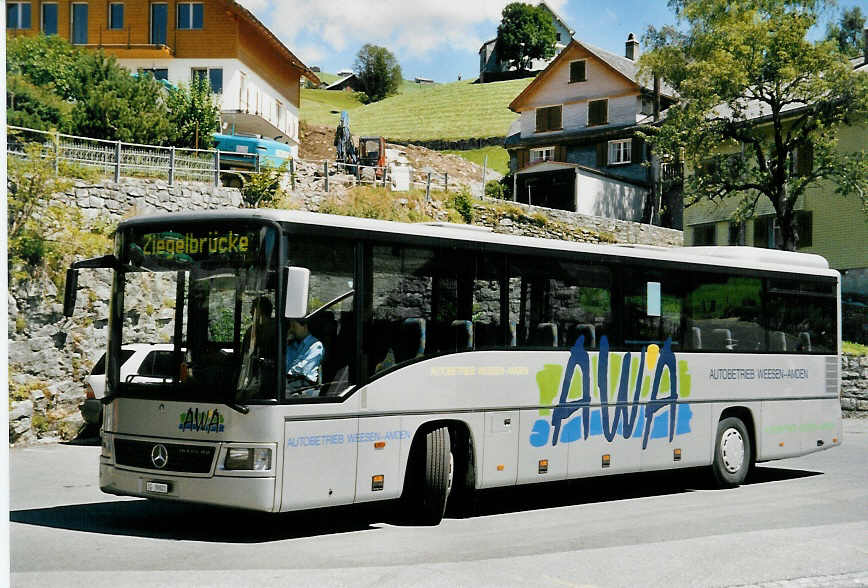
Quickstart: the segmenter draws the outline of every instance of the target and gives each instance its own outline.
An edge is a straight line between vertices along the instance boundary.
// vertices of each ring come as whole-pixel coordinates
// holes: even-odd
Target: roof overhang
[[[242,6],[235,0],[220,0],[226,7],[230,11],[250,24],[259,31],[268,42],[273,46],[277,53],[284,57],[290,64],[301,72],[303,76],[318,86],[322,82],[315,73],[298,58],[255,16],[248,10]]]

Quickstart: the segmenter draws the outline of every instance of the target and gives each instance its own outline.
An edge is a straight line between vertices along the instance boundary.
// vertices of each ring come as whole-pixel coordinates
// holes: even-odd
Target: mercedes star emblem
[[[156,468],[161,469],[165,467],[167,463],[168,459],[168,454],[167,450],[165,446],[161,444],[158,444],[153,446],[151,453],[151,460],[153,464]]]

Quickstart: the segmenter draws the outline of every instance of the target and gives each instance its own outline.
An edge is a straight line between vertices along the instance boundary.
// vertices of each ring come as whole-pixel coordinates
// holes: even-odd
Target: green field
[[[354,93],[302,89],[301,119],[307,122],[332,126],[337,124],[341,109],[350,111],[351,128],[354,135],[381,135],[391,139],[415,141],[438,140],[453,140],[467,138],[505,136],[511,123],[519,116],[508,109],[508,104],[531,82],[531,78],[485,84],[472,84],[473,80],[431,85],[419,85],[409,82],[404,83],[400,94],[369,105],[362,105]]]
[[[496,146],[488,146],[479,149],[469,150],[446,150],[442,152],[445,153],[457,155],[481,166],[485,160],[487,154],[487,169],[496,171],[504,175],[508,174],[509,168],[509,156],[507,150],[502,147]]]

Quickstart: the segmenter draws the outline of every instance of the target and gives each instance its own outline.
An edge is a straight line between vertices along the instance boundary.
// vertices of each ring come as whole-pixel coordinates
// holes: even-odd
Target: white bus
[[[839,275],[819,256],[749,248],[674,248],[593,245],[503,235],[472,227],[396,223],[292,211],[238,210],[139,217],[119,223],[114,255],[78,262],[68,271],[65,312],[74,310],[79,268],[113,268],[99,486],[109,494],[198,502],[277,512],[401,498],[411,521],[437,525],[448,503],[462,509],[475,489],[673,468],[708,466],[721,487],[738,486],[756,462],[800,455],[841,444],[842,427],[839,399],[840,309]],[[169,378],[119,378],[121,348],[132,343],[173,343]],[[289,333],[320,343],[321,355],[300,376],[287,359]]]

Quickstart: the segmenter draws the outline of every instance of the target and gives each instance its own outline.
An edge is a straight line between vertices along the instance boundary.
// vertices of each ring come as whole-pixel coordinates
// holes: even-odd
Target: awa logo
[[[599,354],[592,357],[584,347],[584,338],[582,334],[571,349],[566,368],[557,364],[546,364],[536,375],[541,405],[555,407],[539,409],[541,418],[534,422],[529,441],[532,446],[541,447],[547,444],[570,443],[593,436],[602,435],[610,443],[618,435],[626,439],[642,436],[642,448],[646,449],[650,439],[667,438],[672,441],[674,436],[691,432],[692,411],[689,405],[678,401],[689,396],[691,381],[687,361],[677,359],[671,348],[671,339],[665,340],[662,351],[656,344],[648,345],[637,358],[632,352],[610,353],[607,336],[601,338]]]

